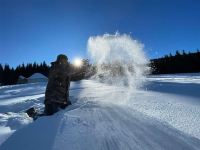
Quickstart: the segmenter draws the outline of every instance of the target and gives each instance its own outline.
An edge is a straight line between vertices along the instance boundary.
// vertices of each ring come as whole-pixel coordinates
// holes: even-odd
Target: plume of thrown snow
[[[117,33],[113,35],[109,34],[105,34],[101,36],[93,36],[88,39],[87,48],[90,56],[97,68],[97,71],[94,77],[95,78],[103,82],[104,82],[116,85],[132,87],[137,87],[141,85],[142,85],[145,76],[148,71],[148,66],[147,68],[148,60],[145,55],[144,50],[144,45],[138,41],[133,39],[130,35]]]

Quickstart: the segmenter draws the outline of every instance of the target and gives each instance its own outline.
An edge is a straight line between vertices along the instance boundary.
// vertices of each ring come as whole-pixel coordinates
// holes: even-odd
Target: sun
[[[82,65],[82,59],[80,58],[75,58],[73,62],[73,65],[76,67],[81,67]]]

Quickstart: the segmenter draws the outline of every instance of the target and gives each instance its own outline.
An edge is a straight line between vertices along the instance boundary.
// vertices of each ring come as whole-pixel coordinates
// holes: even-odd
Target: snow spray
[[[137,40],[133,39],[130,35],[124,34],[114,33],[116,34],[106,34],[99,36],[95,36],[89,37],[87,45],[87,48],[92,61],[96,67],[96,73],[93,78],[94,78],[102,82],[108,83],[113,85],[130,87],[129,88],[131,89],[140,87],[143,83],[145,79],[145,77],[149,70],[148,63],[149,62],[144,52],[144,45],[140,42]]]

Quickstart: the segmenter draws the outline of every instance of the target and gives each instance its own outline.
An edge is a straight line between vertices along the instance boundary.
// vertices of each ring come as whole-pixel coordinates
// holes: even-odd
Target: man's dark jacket
[[[69,100],[69,96],[70,78],[70,68],[69,63],[62,62],[56,61],[57,62],[53,62],[51,67],[50,70],[49,74],[49,78],[45,94],[45,99],[44,103],[47,104],[51,104],[52,102],[57,103],[63,104],[67,104]]]

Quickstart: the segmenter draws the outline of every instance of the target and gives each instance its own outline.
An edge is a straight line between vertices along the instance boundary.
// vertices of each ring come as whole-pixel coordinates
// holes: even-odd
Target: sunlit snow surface
[[[38,150],[51,149],[60,150],[67,149],[72,150],[85,149],[89,150],[100,149],[136,149],[147,150],[152,149],[181,150],[200,149],[200,74],[181,74],[177,75],[169,75],[149,76],[145,85],[140,89],[132,91],[132,93],[127,93],[127,89],[103,84],[90,80],[85,80],[78,82],[71,83],[70,94],[72,105],[52,116],[42,117],[34,122],[23,112],[33,106],[37,108],[41,111],[43,110],[44,92],[46,87],[45,83],[28,84],[22,85],[0,87],[0,150],[6,150],[18,149],[22,150],[29,149]]]

